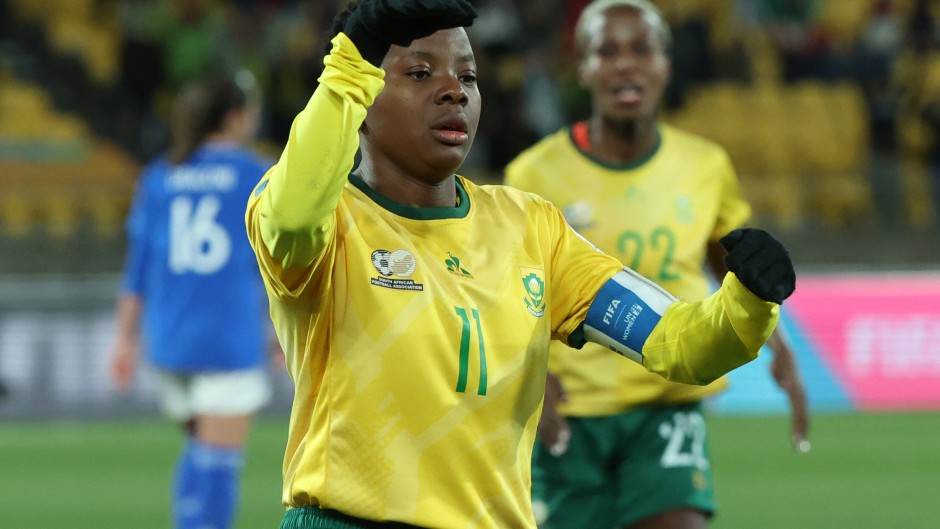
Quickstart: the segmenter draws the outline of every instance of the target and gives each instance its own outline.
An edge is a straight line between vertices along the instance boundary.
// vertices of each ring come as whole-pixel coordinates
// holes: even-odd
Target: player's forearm
[[[588,309],[583,325],[583,338],[606,346],[644,365],[647,370],[674,381],[695,384],[706,384],[754,358],[775,328],[779,317],[779,305],[795,290],[795,272],[785,246],[761,229],[743,229],[733,231],[721,239],[721,245],[729,250],[724,262],[730,270],[718,291],[706,299],[692,303],[679,301],[654,284],[629,269],[617,274],[601,287]],[[576,346],[579,342],[574,334],[569,337],[569,343]]]
[[[758,298],[739,282],[733,274],[728,274],[717,292],[704,300],[694,303],[677,302],[665,312],[643,347],[643,361],[647,370],[674,381],[692,384],[705,384],[754,359],[775,328],[779,314],[779,305]]]
[[[138,295],[130,293],[120,294],[117,305],[116,314],[116,331],[118,340],[129,344],[136,343],[138,335],[139,323],[143,305],[142,299]]]
[[[767,346],[776,353],[793,355],[792,349],[785,335],[782,327],[777,327],[770,336],[767,341]]]
[[[320,84],[305,108],[294,120],[287,143],[279,161],[271,170],[268,183],[259,205],[259,221],[260,235],[271,256],[286,268],[307,265],[321,252],[333,231],[333,216],[358,147],[358,132],[368,109],[384,85],[384,72],[363,60],[350,40],[341,34],[333,40],[333,51],[325,58],[325,69],[319,80]]]

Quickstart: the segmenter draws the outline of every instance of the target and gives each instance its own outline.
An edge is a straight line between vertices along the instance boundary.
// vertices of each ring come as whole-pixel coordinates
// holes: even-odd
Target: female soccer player
[[[658,122],[658,109],[669,75],[669,30],[657,9],[645,0],[598,0],[586,6],[576,27],[580,81],[592,96],[593,112],[589,119],[551,135],[519,156],[506,169],[506,183],[540,195],[562,209],[573,228],[605,250],[683,300],[698,300],[707,296],[706,260],[720,279],[726,272],[720,238],[730,230],[743,226],[750,214],[727,154],[717,145]],[[621,361],[600,345],[589,344],[577,353],[556,341],[550,356],[550,369],[567,392],[563,403],[553,377],[548,386],[533,470],[533,496],[541,527],[556,529],[606,528],[655,529],[704,528],[715,508],[711,466],[701,400],[725,388],[724,380],[702,387],[671,382],[647,372],[639,364]],[[780,336],[773,336],[773,374],[790,395],[794,413],[793,435],[797,444],[805,446],[808,415],[801,382],[790,350]]]
[[[695,304],[682,303],[595,248],[568,227],[559,211],[537,196],[502,186],[478,186],[454,173],[466,157],[478,126],[481,104],[473,53],[464,28],[476,16],[468,0],[363,0],[343,15],[318,88],[295,121],[282,157],[255,189],[245,217],[271,303],[272,316],[296,389],[283,471],[284,529],[383,527],[467,528],[533,528],[529,469],[547,370],[548,345],[553,336],[575,346],[595,340],[665,376],[702,384],[753,358],[776,324],[778,303],[792,291],[795,279],[785,248],[763,231],[737,232],[727,240],[732,271],[716,295]],[[361,164],[350,175],[357,146],[361,149]]]
[[[186,426],[187,441],[178,461],[173,487],[174,520],[176,529],[231,528],[237,501],[240,470],[251,418],[268,400],[270,392],[266,370],[267,306],[254,255],[244,234],[244,205],[257,181],[270,165],[242,147],[256,132],[261,101],[245,76],[241,84],[229,79],[200,82],[182,91],[173,113],[170,152],[147,165],[142,175],[128,222],[129,248],[118,310],[117,333],[112,369],[115,384],[122,389],[130,385],[138,360],[138,328],[142,322],[145,350],[159,374],[164,413]]]

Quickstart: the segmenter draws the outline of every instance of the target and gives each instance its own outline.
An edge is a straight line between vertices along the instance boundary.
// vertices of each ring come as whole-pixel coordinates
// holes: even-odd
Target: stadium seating
[[[139,164],[132,157],[94,135],[80,116],[57,110],[46,88],[36,82],[17,79],[6,65],[0,65],[0,185],[5,190],[0,201],[0,233],[13,237],[24,237],[39,234],[60,238],[72,237],[79,229],[89,229],[98,236],[111,237],[120,234]],[[92,0],[12,0],[9,5],[16,22],[36,24],[46,36],[52,52],[78,58],[90,78],[97,84],[106,85],[116,82],[118,73],[120,30],[117,18],[118,3]]]
[[[0,185],[4,190],[0,218],[0,231],[7,236],[22,237],[39,232],[56,237],[69,237],[86,224],[96,233],[103,236],[113,236],[119,232],[127,209],[138,165],[132,158],[115,147],[93,136],[79,118],[57,111],[40,85],[17,80],[7,73],[0,75]]]
[[[831,227],[839,227],[863,220],[873,212],[872,196],[866,172],[868,152],[867,109],[857,88],[849,84],[825,85],[817,83],[804,83],[791,86],[765,82],[753,86],[723,83],[709,84],[692,94],[687,105],[667,120],[678,126],[705,135],[723,145],[729,152],[741,178],[744,190],[759,216],[768,218],[787,229],[797,228],[809,219]]]
[[[116,81],[118,70],[121,38],[117,2],[96,2],[96,0],[46,0],[39,2],[32,0],[12,0],[13,13],[22,20],[37,23],[42,27],[52,46],[58,52],[77,56],[85,66],[91,78],[102,84],[110,84]]]
[[[718,56],[740,43],[746,51],[751,80],[747,85],[724,80],[696,86],[687,94],[684,105],[666,117],[669,122],[709,137],[727,148],[741,177],[743,187],[759,218],[789,230],[817,224],[834,229],[866,224],[872,220],[874,196],[867,173],[870,144],[868,108],[858,87],[849,82],[783,84],[781,58],[767,32],[737,19],[733,1],[723,0],[656,0],[668,20],[676,24],[694,18],[708,23],[710,44]],[[95,136],[81,116],[56,110],[49,92],[38,82],[26,82],[0,70],[0,183],[6,191],[0,199],[0,231],[20,237],[38,230],[65,238],[85,224],[105,238],[119,234],[139,162]],[[120,2],[96,0],[9,0],[10,11],[17,20],[38,25],[53,52],[78,59],[92,81],[103,86],[118,82],[122,33],[119,21]],[[912,226],[929,225],[935,210],[924,160],[935,139],[920,117],[922,93],[940,94],[940,53],[924,57],[900,56],[896,82],[909,95],[897,119],[900,153],[904,158],[900,186],[905,217]],[[873,2],[858,0],[827,0],[818,4],[817,21],[839,51],[847,51],[865,30],[873,13]],[[526,82],[524,55],[508,57],[494,73],[500,85],[517,88]],[[917,0],[892,0],[895,11],[903,18],[910,15]],[[167,95],[158,91],[156,104],[162,108]]]

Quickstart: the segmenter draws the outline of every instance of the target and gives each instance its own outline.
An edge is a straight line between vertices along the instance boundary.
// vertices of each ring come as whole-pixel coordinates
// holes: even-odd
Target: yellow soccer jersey
[[[735,172],[724,150],[714,143],[661,124],[658,145],[651,155],[629,166],[614,166],[595,160],[578,149],[574,136],[576,128],[561,130],[528,149],[506,168],[506,184],[539,194],[561,208],[572,227],[604,251],[614,256],[681,299],[693,301],[706,297],[710,288],[703,266],[707,243],[742,225],[750,217],[750,209],[741,194]],[[608,354],[605,348],[588,343],[583,350],[571,353],[570,348],[555,342],[549,368],[561,377],[570,401],[559,408],[565,414],[588,416],[615,413],[638,405],[683,402],[699,399],[725,388],[724,379],[706,387],[677,384],[647,372],[642,366]]]
[[[617,260],[599,252],[567,227],[562,214],[541,198],[507,187],[479,187],[459,178],[459,205],[451,208],[413,208],[389,202],[354,177],[347,181],[341,162],[305,166],[303,158],[332,151],[351,164],[356,147],[356,127],[342,137],[292,150],[306,127],[340,130],[346,115],[361,115],[381,72],[363,62],[334,51],[334,68],[358,69],[372,76],[327,69],[322,86],[297,120],[285,154],[258,187],[247,214],[249,236],[257,252],[271,300],[271,312],[299,398],[294,401],[284,472],[284,503],[289,506],[318,505],[366,519],[400,521],[425,527],[534,527],[530,504],[530,461],[544,385],[549,339],[564,338],[583,320],[594,291],[623,268]],[[331,191],[338,180],[338,201],[317,220],[318,202],[310,191],[284,189],[296,182],[292,170],[308,171],[311,166],[334,172],[313,188]],[[281,245],[289,262],[310,260],[308,266],[287,268],[269,253]],[[312,217],[304,221],[272,203],[297,198],[298,212]],[[292,224],[311,224],[312,242],[294,240]],[[272,220],[282,225],[283,233],[264,235]],[[351,78],[361,86],[343,94]]]
[[[283,501],[286,506],[317,505],[363,519],[401,522],[422,527],[449,529],[535,528],[529,497],[531,456],[544,389],[550,339],[579,341],[587,311],[600,287],[623,269],[620,261],[597,250],[568,226],[560,211],[536,195],[503,186],[478,186],[456,176],[458,202],[454,207],[416,208],[390,202],[349,173],[358,144],[358,131],[368,108],[383,86],[383,71],[365,62],[345,35],[337,36],[316,92],[296,119],[282,157],[255,189],[246,212],[247,230],[268,291],[272,318],[296,389],[285,456]],[[760,300],[731,277],[717,294],[698,304],[670,304],[642,348],[649,369],[685,380],[709,379],[753,358],[777,321],[777,306]]]
[[[303,284],[271,302],[278,333],[289,343],[289,366],[299,394],[311,397],[294,403],[284,499],[290,505],[317,503],[366,519],[392,519],[428,527],[518,527],[529,520],[529,465],[543,389],[550,336],[562,337],[583,319],[593,291],[622,268],[618,261],[596,251],[567,228],[561,214],[521,193],[508,193],[497,187],[478,187],[461,179],[461,206],[430,211],[390,203],[354,179],[345,187],[336,214],[336,240]],[[288,290],[271,277],[273,290]],[[439,488],[436,483],[454,483],[453,487]],[[315,309],[319,316],[311,320],[309,310]]]

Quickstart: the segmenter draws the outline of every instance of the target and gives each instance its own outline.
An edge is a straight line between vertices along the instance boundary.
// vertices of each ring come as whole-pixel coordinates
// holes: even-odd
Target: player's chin
[[[469,154],[470,148],[472,142],[468,141],[467,143],[459,145],[453,145],[439,144],[433,149],[434,165],[441,168],[448,167],[454,167],[448,172],[453,172],[462,164]]]
[[[604,109],[604,117],[610,122],[624,124],[634,123],[642,119],[646,113],[644,107],[636,106],[612,105]]]

